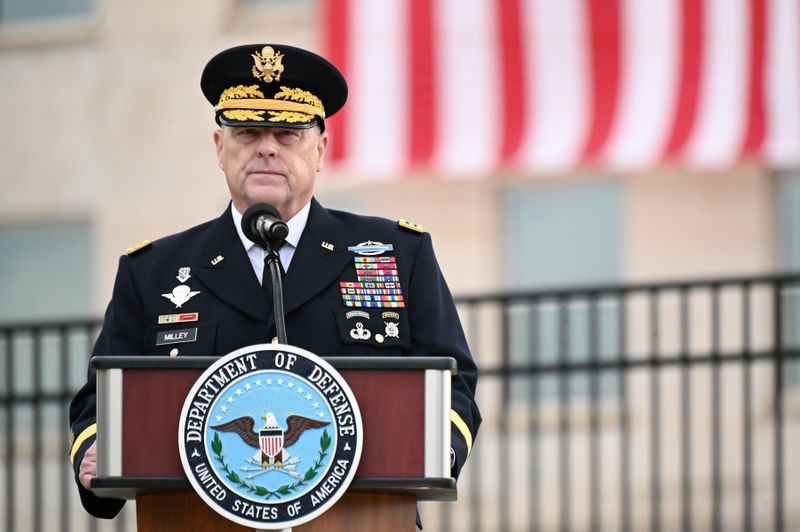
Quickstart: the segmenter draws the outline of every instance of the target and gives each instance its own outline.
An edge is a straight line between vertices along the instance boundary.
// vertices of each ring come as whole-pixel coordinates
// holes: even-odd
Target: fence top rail
[[[473,304],[491,301],[500,302],[530,301],[540,299],[551,299],[608,295],[619,295],[638,292],[653,292],[673,290],[690,290],[704,288],[721,288],[727,286],[769,284],[800,284],[800,272],[783,272],[779,273],[745,276],[736,276],[653,282],[619,283],[522,289],[510,289],[491,292],[458,295],[453,298],[457,304]],[[30,331],[89,328],[98,327],[103,323],[99,317],[77,317],[79,318],[32,320],[0,323],[0,335]]]
[[[60,329],[72,329],[93,328],[98,327],[102,324],[102,320],[97,317],[79,317],[75,318],[60,319],[54,318],[38,320],[31,320],[0,323],[0,335],[11,333],[50,331],[56,331]]]
[[[511,289],[454,296],[456,304],[475,304],[489,301],[502,302],[518,302],[536,300],[608,295],[621,295],[639,292],[650,292],[690,290],[709,288],[721,288],[729,286],[800,284],[800,272],[783,272],[770,274],[743,276],[715,277],[651,282],[613,283],[545,288]]]

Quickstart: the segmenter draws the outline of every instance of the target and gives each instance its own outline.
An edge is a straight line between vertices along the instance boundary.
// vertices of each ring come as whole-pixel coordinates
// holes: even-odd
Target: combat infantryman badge
[[[348,250],[363,256],[379,255],[384,253],[386,251],[393,251],[393,244],[384,244],[380,242],[366,241],[353,246],[349,246]]]
[[[290,528],[314,519],[332,506],[344,493],[355,475],[361,456],[363,433],[360,411],[349,386],[327,362],[306,350],[286,345],[261,344],[237,350],[216,361],[197,380],[183,405],[179,430],[179,449],[184,470],[195,490],[211,508],[229,520],[251,528],[274,530]]]

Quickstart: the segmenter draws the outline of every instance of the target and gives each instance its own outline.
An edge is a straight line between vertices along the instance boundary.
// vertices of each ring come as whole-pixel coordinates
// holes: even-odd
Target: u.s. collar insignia
[[[260,52],[258,51],[251,55],[254,60],[254,65],[252,69],[252,73],[255,78],[261,80],[265,83],[269,83],[273,81],[279,81],[284,69],[282,63],[283,53],[275,51],[271,46],[265,46]]]
[[[181,412],[179,431],[179,450],[183,468],[195,491],[214,510],[228,519],[250,528],[277,530],[295,527],[315,518],[331,507],[343,495],[355,475],[362,451],[363,431],[360,410],[348,385],[335,369],[318,356],[294,346],[263,344],[239,349],[219,359],[200,376],[187,396]]]
[[[174,288],[171,293],[161,294],[164,297],[168,299],[179,308],[191,298],[200,293],[199,291],[192,291],[186,284],[181,284]]]
[[[384,244],[380,242],[366,241],[353,246],[349,246],[348,250],[356,253],[359,255],[380,255],[387,251],[393,251],[393,244]]]
[[[181,267],[178,271],[177,279],[180,283],[184,283],[191,277],[190,272],[191,274],[191,268],[189,267]]]

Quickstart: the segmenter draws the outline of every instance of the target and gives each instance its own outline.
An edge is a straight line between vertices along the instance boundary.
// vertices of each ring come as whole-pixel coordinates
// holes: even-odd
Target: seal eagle
[[[262,466],[273,465],[281,468],[281,462],[285,461],[288,456],[285,448],[292,446],[306,430],[323,427],[331,423],[296,415],[291,415],[286,418],[287,429],[282,434],[282,447],[275,455],[269,456],[260,444],[260,434],[254,430],[255,422],[254,418],[247,416],[241,417],[222,424],[210,427],[211,429],[223,432],[236,432],[246,444],[257,449],[261,449],[262,459]],[[280,430],[275,415],[271,412],[262,417],[266,423],[262,431],[272,429]],[[275,459],[280,454],[280,459]]]

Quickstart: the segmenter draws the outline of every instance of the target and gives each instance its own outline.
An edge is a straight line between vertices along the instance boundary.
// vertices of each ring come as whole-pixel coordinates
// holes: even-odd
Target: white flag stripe
[[[436,3],[435,15],[436,41],[437,92],[436,96],[438,144],[434,157],[434,165],[450,169],[456,174],[482,174],[495,168],[499,151],[500,101],[499,79],[501,69],[497,31],[497,13],[493,2],[466,2],[462,0],[441,0]]]
[[[643,167],[656,164],[662,154],[676,110],[677,101],[676,97],[680,63],[680,4],[674,0],[626,0],[621,3],[622,27],[622,70],[617,115],[603,158],[612,167]]]
[[[586,7],[584,0],[533,0],[524,4],[525,24],[531,26],[531,31],[523,31],[528,52],[528,79],[531,84],[527,92],[530,98],[528,104],[529,116],[520,156],[521,166],[546,171],[551,170],[555,171],[574,166],[588,134],[589,109],[589,92]]]
[[[749,41],[750,15],[748,0],[705,0],[705,37],[701,88],[696,127],[687,147],[686,160],[695,165],[703,167],[716,167],[736,162],[745,134],[748,105],[748,86],[750,45]]]
[[[767,58],[766,68],[767,132],[767,140],[765,151],[769,159],[778,165],[797,165],[800,158],[800,27],[800,4],[795,0],[774,0],[768,5]]]
[[[407,50],[407,40],[405,23],[407,16],[404,0],[383,0],[379,2],[368,0],[352,0],[351,13],[351,25],[353,33],[349,41],[349,52],[351,68],[349,79],[350,93],[348,100],[350,137],[347,142],[352,159],[349,163],[357,173],[376,179],[392,177],[393,173],[406,166],[408,129]]]

